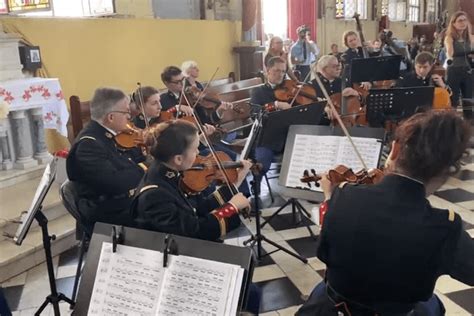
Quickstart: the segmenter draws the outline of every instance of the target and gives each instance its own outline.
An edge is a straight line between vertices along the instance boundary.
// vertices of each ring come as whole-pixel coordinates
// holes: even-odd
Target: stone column
[[[257,40],[257,8],[258,0],[242,0],[242,42],[252,42]]]
[[[28,125],[28,119],[25,110],[20,110],[18,111],[12,111],[10,115],[12,120],[12,128],[14,139],[14,143],[16,155],[16,160],[13,166],[17,169],[27,169],[38,165],[38,162],[31,157],[33,156],[32,143],[30,129]]]
[[[2,129],[2,124],[0,124],[0,170],[9,170],[13,168],[12,158],[11,155],[8,142],[8,135],[6,130],[3,125]]]
[[[45,140],[44,126],[42,108],[41,107],[37,108],[31,109],[33,128],[33,130],[34,138],[33,136],[34,148],[34,158],[41,164],[47,163],[51,161],[52,157],[48,152]]]

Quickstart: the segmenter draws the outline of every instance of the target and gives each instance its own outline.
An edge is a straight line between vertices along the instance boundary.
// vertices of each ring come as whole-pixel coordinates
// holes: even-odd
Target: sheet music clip
[[[178,254],[177,249],[177,245],[172,236],[173,235],[167,234],[166,235],[164,241],[165,245],[163,251],[163,266],[164,268],[167,267],[168,261],[168,255],[171,254],[176,255]]]
[[[123,244],[124,240],[124,235],[125,233],[122,225],[120,228],[117,234],[117,230],[116,226],[112,226],[112,239],[113,253],[115,253],[118,244]]]

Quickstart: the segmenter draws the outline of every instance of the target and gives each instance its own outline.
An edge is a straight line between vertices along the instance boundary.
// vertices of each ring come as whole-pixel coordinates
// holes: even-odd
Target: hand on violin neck
[[[223,115],[225,111],[230,110],[233,108],[233,104],[229,102],[222,102],[216,110],[216,111],[219,116],[222,116]]]
[[[180,105],[179,110],[179,111],[183,113],[187,116],[193,116],[194,111],[193,110],[190,106],[186,105]]]
[[[372,86],[373,85],[369,82],[363,82],[360,84],[361,86],[364,90],[369,90]]]
[[[324,195],[325,199],[325,200],[329,200],[331,197],[335,187],[336,187],[337,184],[332,183],[329,178],[327,174],[325,174],[321,176],[320,185]]]
[[[209,136],[215,133],[216,129],[216,127],[212,125],[206,123],[206,124],[203,125],[203,129],[205,134],[207,135],[205,136]]]

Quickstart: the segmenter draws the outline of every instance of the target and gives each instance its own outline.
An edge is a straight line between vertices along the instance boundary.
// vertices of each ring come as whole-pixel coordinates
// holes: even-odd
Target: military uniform
[[[146,125],[144,117],[142,113],[138,114],[133,120],[133,124],[138,128],[142,129],[146,128]],[[149,125],[153,125],[159,123],[159,117],[154,117],[150,119],[149,120]]]
[[[401,77],[397,82],[396,86],[399,87],[413,87],[432,86],[436,86],[432,80],[431,79],[431,75],[430,75],[425,78],[418,76],[415,72],[411,72]]]
[[[202,124],[209,124],[214,125],[218,123],[220,118],[215,110],[210,114],[207,113],[205,108],[201,106],[195,106],[195,113],[199,118]],[[171,109],[176,106],[179,102],[179,97],[176,97],[176,95],[170,91],[167,92],[160,95],[160,102],[164,111]],[[182,104],[186,104],[184,99]]]
[[[329,96],[330,96],[337,93],[341,93],[342,89],[342,79],[339,77],[331,81],[329,80],[320,73],[316,74],[318,75],[321,81]],[[316,95],[319,96],[324,96],[323,92],[316,80],[316,79],[311,80],[311,84],[316,91]]]
[[[326,276],[327,291],[312,295],[299,311],[298,315],[347,315],[346,307],[354,315],[370,315],[390,313],[397,315],[404,315],[416,308],[417,302],[426,301],[432,297],[436,281],[439,276],[446,274],[469,285],[474,285],[474,242],[463,229],[461,217],[452,211],[433,208],[425,197],[425,189],[423,184],[407,177],[393,174],[386,176],[378,185],[347,185],[335,189],[328,203],[328,209],[320,236],[317,252],[317,257],[327,265]],[[425,315],[420,312],[413,315]]]
[[[96,121],[92,120],[79,134],[69,153],[66,164],[68,177],[74,183],[79,195],[78,206],[80,211],[91,224],[97,221],[118,224],[130,224],[130,216],[128,211],[134,191],[143,175],[145,166],[141,167],[126,153],[118,150],[112,134]]]
[[[226,203],[232,196],[228,187],[222,187],[207,197],[197,196],[197,209],[188,200],[188,196],[182,192],[179,185],[181,178],[180,173],[167,167],[158,161],[154,161],[140,184],[131,207],[131,211],[137,226],[144,229],[173,234],[194,238],[210,240],[216,240],[240,225],[240,220],[237,209],[233,205]]]

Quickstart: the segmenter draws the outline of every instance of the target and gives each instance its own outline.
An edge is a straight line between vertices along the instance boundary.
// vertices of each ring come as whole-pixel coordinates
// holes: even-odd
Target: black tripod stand
[[[281,250],[307,264],[307,259],[281,246],[265,237],[261,232],[260,219],[260,207],[259,202],[260,192],[260,188],[262,177],[260,170],[252,170],[253,178],[251,182],[251,189],[254,196],[254,205],[256,228],[256,233],[251,236],[248,240],[244,241],[244,245],[250,244],[251,249],[257,244],[257,259],[260,261],[262,258],[262,241],[264,241],[277,248],[277,249],[265,255],[268,255],[277,251]],[[251,138],[249,144],[250,148],[256,147],[262,127],[263,115],[263,110],[255,119],[254,128],[251,134]],[[244,151],[248,151],[249,147]]]
[[[35,313],[35,316],[40,314],[45,309],[47,305],[51,303],[53,306],[55,316],[60,316],[59,302],[64,301],[68,303],[72,306],[74,306],[74,301],[67,297],[63,294],[57,292],[51,249],[51,241],[56,239],[55,235],[50,236],[47,228],[48,220],[41,210],[43,208],[40,206],[36,213],[34,217],[37,221],[42,230],[43,244],[45,252],[46,261],[51,293],[52,294],[48,295],[43,303]]]
[[[292,209],[292,215],[293,223],[296,225],[302,222],[304,216],[308,217],[306,218],[311,218],[311,215],[296,198],[291,198],[276,211],[266,220],[262,223],[261,228],[262,228],[268,223],[284,209],[288,206],[291,205]],[[313,239],[317,238],[316,237],[310,228],[309,225],[305,225]]]

